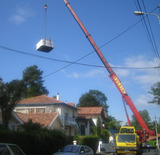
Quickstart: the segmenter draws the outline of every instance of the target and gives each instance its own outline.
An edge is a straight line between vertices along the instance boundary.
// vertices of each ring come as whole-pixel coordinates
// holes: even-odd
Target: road
[[[113,143],[105,143],[107,144],[102,144],[102,148],[104,148],[105,153],[98,153],[95,155],[116,155],[115,150],[115,144]],[[160,153],[158,154],[156,149],[146,149],[145,151],[144,149],[142,155],[160,155]],[[128,155],[130,154],[125,154]]]
[[[142,153],[142,155],[160,155],[160,154],[159,154],[156,152],[145,152],[147,153]],[[116,155],[116,153],[98,153],[95,155]],[[130,154],[125,154],[128,155],[132,155]]]

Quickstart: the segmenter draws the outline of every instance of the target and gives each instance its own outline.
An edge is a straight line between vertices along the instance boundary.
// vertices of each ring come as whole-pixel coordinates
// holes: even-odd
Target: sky
[[[39,69],[43,71],[43,75],[44,85],[49,92],[48,96],[52,97],[59,93],[61,101],[67,102],[78,103],[80,97],[91,89],[98,90],[104,93],[108,99],[107,103],[109,107],[108,114],[120,121],[127,122],[121,95],[109,77],[108,71],[104,68],[102,63],[73,17],[65,5],[63,0],[16,0],[12,1],[8,0],[1,0],[0,19],[0,75],[4,83],[17,79],[21,80],[23,76],[23,71],[29,66],[37,65]],[[160,0],[154,0],[140,1],[138,5],[138,0],[68,0],[76,13],[110,65],[118,76],[131,99],[136,107],[138,111],[146,109],[149,113],[152,120],[160,118],[160,106],[148,103],[154,97],[148,93],[153,85],[160,80],[160,69],[155,67],[160,66],[158,59],[155,53],[155,48],[149,38],[154,36],[154,42],[159,53],[160,47],[160,25],[156,16],[152,15],[148,15],[148,20],[139,16],[134,16],[134,11],[137,11],[140,5],[142,11],[152,12],[160,16],[159,6]],[[45,35],[45,28],[47,38],[54,42],[54,49],[49,53],[36,51],[36,45]],[[127,110],[131,120],[132,112],[127,105]],[[48,5],[46,17],[45,17],[44,4]],[[70,64],[78,60],[78,64]],[[151,35],[146,34],[151,29]],[[148,31],[145,26],[144,21],[145,19]],[[47,22],[45,26],[45,18]]]

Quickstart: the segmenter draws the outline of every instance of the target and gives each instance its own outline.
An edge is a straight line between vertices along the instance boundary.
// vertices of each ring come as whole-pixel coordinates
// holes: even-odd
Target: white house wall
[[[97,125],[97,123],[98,117],[100,117],[100,121],[102,125],[102,117],[100,116],[96,116],[92,116],[92,119],[96,127]]]
[[[54,124],[53,122],[52,125],[48,128],[53,129],[62,129],[62,124],[58,118],[54,120]]]
[[[46,106],[29,106],[31,107],[27,106],[22,106],[24,107],[15,107],[14,110],[15,112],[28,113],[29,108],[30,109],[34,109],[34,113],[36,113],[36,110],[39,109],[46,109]],[[46,112],[46,111],[45,110],[45,112]]]

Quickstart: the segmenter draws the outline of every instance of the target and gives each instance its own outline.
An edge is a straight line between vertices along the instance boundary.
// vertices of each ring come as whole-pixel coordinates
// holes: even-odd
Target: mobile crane
[[[122,96],[122,98],[128,105],[132,111],[134,115],[139,123],[142,129],[143,130],[140,130],[136,131],[139,136],[140,136],[140,140],[143,142],[145,142],[149,136],[153,136],[155,135],[155,131],[154,130],[150,130],[146,124],[137,110],[135,106],[130,98],[127,93],[120,80],[107,61],[94,41],[91,36],[86,29],[76,14],[72,8],[70,4],[67,0],[64,0],[64,2],[67,7],[73,16],[84,33],[86,37],[94,49],[101,60],[105,67],[108,71],[109,72],[109,76],[121,94]],[[130,126],[128,115],[127,116],[128,123]]]

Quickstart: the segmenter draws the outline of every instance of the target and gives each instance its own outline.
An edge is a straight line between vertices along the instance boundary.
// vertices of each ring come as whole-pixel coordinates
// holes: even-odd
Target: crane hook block
[[[41,39],[36,45],[36,50],[39,51],[46,52],[47,53],[51,51],[54,47],[54,45],[52,41],[47,39]]]
[[[45,4],[44,8],[47,9],[47,4]]]

